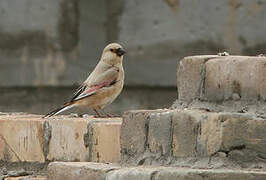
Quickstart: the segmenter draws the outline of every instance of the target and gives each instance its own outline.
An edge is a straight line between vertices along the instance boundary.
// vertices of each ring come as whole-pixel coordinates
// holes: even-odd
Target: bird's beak
[[[126,52],[123,48],[119,48],[116,53],[118,56],[121,56],[125,54]]]

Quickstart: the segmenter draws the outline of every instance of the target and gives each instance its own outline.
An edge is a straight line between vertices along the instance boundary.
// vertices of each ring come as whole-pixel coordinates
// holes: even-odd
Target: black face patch
[[[124,55],[126,53],[124,49],[122,48],[118,48],[116,52],[117,55],[120,56]]]

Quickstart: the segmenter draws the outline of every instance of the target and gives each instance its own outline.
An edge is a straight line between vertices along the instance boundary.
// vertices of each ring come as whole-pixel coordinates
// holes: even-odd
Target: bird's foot
[[[92,117],[97,118],[104,118],[106,116],[99,115],[95,115]]]
[[[120,117],[117,115],[115,115],[107,113],[106,112],[102,110],[102,111],[106,116],[106,117],[111,118]]]
[[[115,116],[107,115],[94,115],[94,118],[111,118]]]
[[[94,115],[94,118],[116,118],[121,116],[118,115],[107,114],[103,115]]]
[[[221,52],[216,55],[220,56],[227,56],[231,55],[227,52]]]
[[[120,117],[118,115],[114,115],[104,112],[106,111],[101,110],[104,115],[101,115],[95,108],[94,110],[96,114],[96,115],[93,116],[96,118],[111,118]]]
[[[110,115],[110,113],[108,117],[113,118],[115,118],[120,117],[120,116],[116,114],[114,115]]]

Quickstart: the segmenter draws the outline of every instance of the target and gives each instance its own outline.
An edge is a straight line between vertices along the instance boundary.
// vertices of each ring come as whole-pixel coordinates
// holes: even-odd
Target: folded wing
[[[105,87],[107,87],[111,86],[117,82],[118,77],[119,73],[119,69],[116,67],[111,67],[111,68],[107,70],[103,73],[99,74],[93,78],[88,82],[85,81],[78,89],[74,94],[70,102],[72,102],[80,100],[93,95],[99,90]]]

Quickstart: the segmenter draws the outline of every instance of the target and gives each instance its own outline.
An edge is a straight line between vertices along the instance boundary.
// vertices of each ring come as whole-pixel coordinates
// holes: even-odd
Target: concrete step
[[[122,167],[117,165],[109,164],[86,162],[51,162],[48,167],[48,180],[86,180],[90,179],[97,180],[160,180],[164,179],[171,180],[215,180],[262,180],[266,179],[266,172],[256,171],[221,169],[195,169],[175,167],[149,166],[127,167]]]
[[[208,112],[204,110],[183,110],[177,109],[173,110],[161,109],[163,110],[143,111],[131,111],[124,114],[121,130],[121,158],[123,164],[143,165],[174,165],[192,167],[210,168],[225,167],[256,167],[266,170],[266,120],[246,113],[242,113]]]
[[[46,163],[52,161],[84,161],[107,162],[116,162],[120,161],[120,136],[121,118],[96,118],[92,117],[84,118],[78,118],[67,116],[56,116],[52,118],[43,119],[40,115],[24,114],[12,114],[0,113],[0,161],[22,163],[29,162]]]

